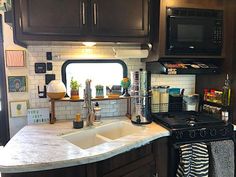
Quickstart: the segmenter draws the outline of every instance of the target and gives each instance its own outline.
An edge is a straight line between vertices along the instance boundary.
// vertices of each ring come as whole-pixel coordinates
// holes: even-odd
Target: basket
[[[165,103],[155,104],[151,104],[151,109],[152,113],[168,112],[181,112],[186,110],[186,102],[183,101],[182,103]]]

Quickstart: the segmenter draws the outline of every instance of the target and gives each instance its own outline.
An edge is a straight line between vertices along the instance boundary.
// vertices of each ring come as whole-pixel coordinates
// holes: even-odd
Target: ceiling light
[[[82,42],[82,44],[88,47],[92,47],[93,46],[97,44],[94,42]]]

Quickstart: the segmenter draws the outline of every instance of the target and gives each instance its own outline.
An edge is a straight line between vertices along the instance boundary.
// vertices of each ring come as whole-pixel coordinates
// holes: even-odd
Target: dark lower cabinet
[[[31,44],[40,44],[40,41],[77,41],[81,42],[85,41],[106,42],[126,42],[145,43],[149,41],[149,0],[68,0],[12,0],[13,7],[13,19],[14,39],[16,43]]]
[[[133,177],[167,177],[167,163],[168,155],[167,138],[163,138],[156,140],[151,143],[133,150],[126,152],[105,160],[95,163],[77,166],[51,170],[34,172],[23,173],[13,174],[2,174],[2,177],[73,177]]]
[[[26,173],[8,174],[2,174],[1,173],[2,177],[93,177],[91,174],[90,176],[88,175],[86,167],[89,165],[84,165],[82,166],[69,167],[67,168],[57,169],[44,171],[30,172]],[[96,176],[95,174],[94,177]]]

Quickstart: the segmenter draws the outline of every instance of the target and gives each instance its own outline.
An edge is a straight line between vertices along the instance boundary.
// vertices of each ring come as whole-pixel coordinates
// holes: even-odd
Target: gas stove
[[[229,123],[226,123],[222,120],[205,113],[200,113],[192,111],[188,111],[186,112],[182,112],[160,113],[156,113],[152,114],[153,121],[157,123],[159,123],[163,125],[168,129],[170,130],[171,134],[171,139],[173,144],[180,144],[196,142],[205,142],[223,140],[232,138],[233,134],[233,125]]]

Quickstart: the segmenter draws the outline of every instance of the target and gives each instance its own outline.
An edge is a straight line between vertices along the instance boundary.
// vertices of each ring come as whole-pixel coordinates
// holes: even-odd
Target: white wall
[[[5,50],[26,50],[26,67],[21,69],[13,68],[6,68],[6,76],[17,75],[26,75],[28,78],[28,93],[8,93],[8,101],[29,100],[29,108],[38,108],[49,107],[49,101],[47,98],[43,99],[38,99],[37,88],[38,85],[43,86],[45,82],[44,79],[44,74],[34,74],[34,62],[46,62],[46,52],[51,52],[55,55],[66,56],[76,56],[81,59],[92,58],[101,58],[105,59],[110,58],[114,58],[114,53],[111,47],[97,47],[90,49],[79,46],[44,46],[28,46],[28,49],[21,48],[13,43],[13,35],[11,27],[6,24],[3,24],[4,46]],[[174,76],[152,75],[152,85],[169,85],[173,87],[178,87],[186,89],[186,93],[194,93],[195,89],[195,76]],[[81,103],[56,103],[56,115],[57,119],[72,119],[76,113],[81,111]],[[125,115],[126,111],[126,106],[125,101],[105,101],[100,104],[102,108],[102,116],[112,116]],[[9,117],[10,127],[10,135],[12,136],[20,130],[24,126],[27,124],[27,117],[13,118]],[[140,59],[122,59],[127,65],[129,71],[133,70],[137,70],[140,68],[145,68],[145,63],[140,62]],[[56,79],[61,79],[61,67],[64,61],[60,59],[54,57],[53,61],[53,71],[52,73],[56,74]],[[10,109],[9,114],[10,116]]]
[[[12,27],[4,23],[3,24],[3,31],[4,49],[7,50],[25,50],[25,49],[19,46],[14,44],[13,39],[13,34]],[[10,131],[11,136],[13,135],[19,130],[26,124],[26,120],[23,116],[22,118],[11,118],[9,119]],[[28,74],[28,70],[26,66],[25,68],[20,69],[14,68],[6,68],[6,76]],[[29,98],[28,93],[21,94],[11,93],[7,93],[8,98],[8,102],[13,101],[15,101]],[[0,11],[0,14],[2,15],[2,19],[4,22],[4,15],[3,11]],[[10,109],[9,111],[9,117],[10,115]],[[4,2],[6,1],[1,1]]]

